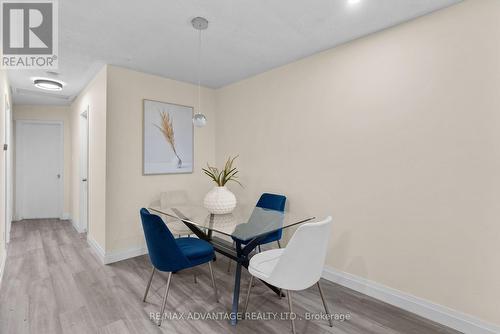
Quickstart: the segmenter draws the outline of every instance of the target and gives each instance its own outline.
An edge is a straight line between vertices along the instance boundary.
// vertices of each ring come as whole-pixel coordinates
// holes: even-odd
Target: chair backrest
[[[286,200],[286,196],[282,195],[267,193],[263,193],[260,197],[256,205],[256,207],[284,212]],[[277,240],[281,239],[283,231],[282,229],[272,233],[272,234]]]
[[[171,272],[180,270],[190,266],[190,262],[179,248],[172,234],[159,216],[152,214],[146,209],[143,207],[140,211],[141,219],[150,259],[155,268],[161,271]]]
[[[306,289],[316,283],[320,278],[325,262],[329,239],[331,234],[332,218],[328,217],[322,221],[314,223],[307,223],[300,226],[296,231],[292,237],[267,281],[271,284],[284,289],[293,290],[301,290]]]
[[[284,212],[286,200],[286,198],[284,195],[280,195],[268,193],[263,193],[260,197],[256,205],[258,207]]]
[[[160,206],[164,208],[166,207],[170,207],[181,206],[186,205],[190,203],[190,200],[188,194],[185,190],[170,190],[172,191],[168,191],[160,193]]]

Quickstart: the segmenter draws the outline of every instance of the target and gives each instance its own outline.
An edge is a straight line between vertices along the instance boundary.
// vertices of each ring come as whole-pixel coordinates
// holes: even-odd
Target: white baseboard
[[[104,264],[108,264],[120,261],[139,256],[143,255],[148,253],[147,248],[143,246],[144,247],[137,247],[122,251],[114,252],[112,252],[105,254],[104,259]]]
[[[82,233],[86,232],[86,229],[82,228],[79,224],[79,222],[75,219],[70,219],[71,222],[73,226],[78,233]]]
[[[7,256],[7,250],[5,247],[3,254],[2,259],[0,259],[0,287],[1,285],[5,269],[6,260]]]
[[[63,213],[60,218],[62,220],[71,220],[71,214],[69,213]]]
[[[325,279],[359,292],[423,317],[467,334],[496,334],[500,333],[500,326],[486,322],[477,318],[438,304],[414,296],[355,275],[340,271],[328,266],[325,266],[322,277]]]
[[[136,247],[132,248],[122,251],[114,252],[110,252],[106,253],[102,247],[90,236],[87,236],[87,241],[91,248],[103,264],[110,264],[116,262],[143,255],[148,253],[146,247]]]
[[[104,260],[105,256],[105,253],[103,248],[89,235],[87,235],[87,242],[95,254],[103,264],[105,264]]]

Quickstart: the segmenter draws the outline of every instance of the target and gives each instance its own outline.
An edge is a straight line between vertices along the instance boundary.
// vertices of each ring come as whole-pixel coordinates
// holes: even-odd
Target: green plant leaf
[[[234,162],[238,156],[233,157],[229,156],[225,163],[224,168],[220,170],[216,167],[210,166],[207,162],[207,168],[202,168],[203,172],[208,176],[219,186],[226,186],[227,182],[232,181],[237,183],[243,187],[243,185],[237,180],[238,176],[238,171],[236,167],[233,167]]]

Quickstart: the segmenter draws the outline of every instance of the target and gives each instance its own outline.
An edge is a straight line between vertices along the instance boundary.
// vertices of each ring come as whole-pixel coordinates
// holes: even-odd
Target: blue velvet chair
[[[273,194],[267,193],[263,193],[257,202],[256,207],[257,207],[284,212],[286,200],[286,196],[282,195]],[[279,248],[281,248],[280,241],[282,237],[282,229],[269,234],[261,241],[259,247],[260,252],[260,245],[270,243],[276,241]]]
[[[263,193],[260,197],[256,205],[256,207],[284,212],[286,200],[286,198],[284,195],[280,195],[267,193]],[[280,249],[281,247],[279,240],[281,239],[282,235],[282,229],[271,233],[266,236],[259,244],[259,252],[260,250],[260,245],[262,245],[276,241]],[[244,245],[251,241],[250,240],[246,241],[239,241]]]
[[[263,193],[260,197],[255,207],[257,207],[284,212],[286,201],[286,196],[268,193]],[[260,245],[270,243],[276,241],[280,249],[281,247],[280,240],[282,236],[282,229],[278,230],[269,234],[258,244],[259,253],[261,249]],[[229,260],[228,265],[227,271],[230,272],[231,264],[232,260]],[[250,241],[239,241],[244,245]],[[234,240],[233,242],[233,248],[234,246]]]
[[[218,300],[217,291],[211,262],[214,258],[214,248],[209,242],[196,238],[182,237],[176,239],[159,216],[152,214],[146,209],[142,207],[140,214],[150,259],[153,266],[152,272],[145,291],[143,302],[145,302],[154,274],[156,270],[168,272],[167,284],[159,319],[158,326],[161,326],[163,315],[165,308],[171,280],[172,273],[206,263],[208,263],[209,267],[216,300]]]

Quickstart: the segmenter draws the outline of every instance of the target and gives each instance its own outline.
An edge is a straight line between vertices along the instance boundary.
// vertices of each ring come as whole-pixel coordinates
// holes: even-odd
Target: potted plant
[[[227,189],[226,184],[231,181],[242,185],[238,180],[238,170],[232,165],[238,156],[233,158],[229,157],[225,164],[224,169],[220,170],[207,164],[207,168],[203,168],[203,172],[215,182],[216,186],[210,191],[206,195],[204,199],[204,205],[206,209],[213,214],[224,214],[231,213],[235,208],[237,203],[235,195]]]

